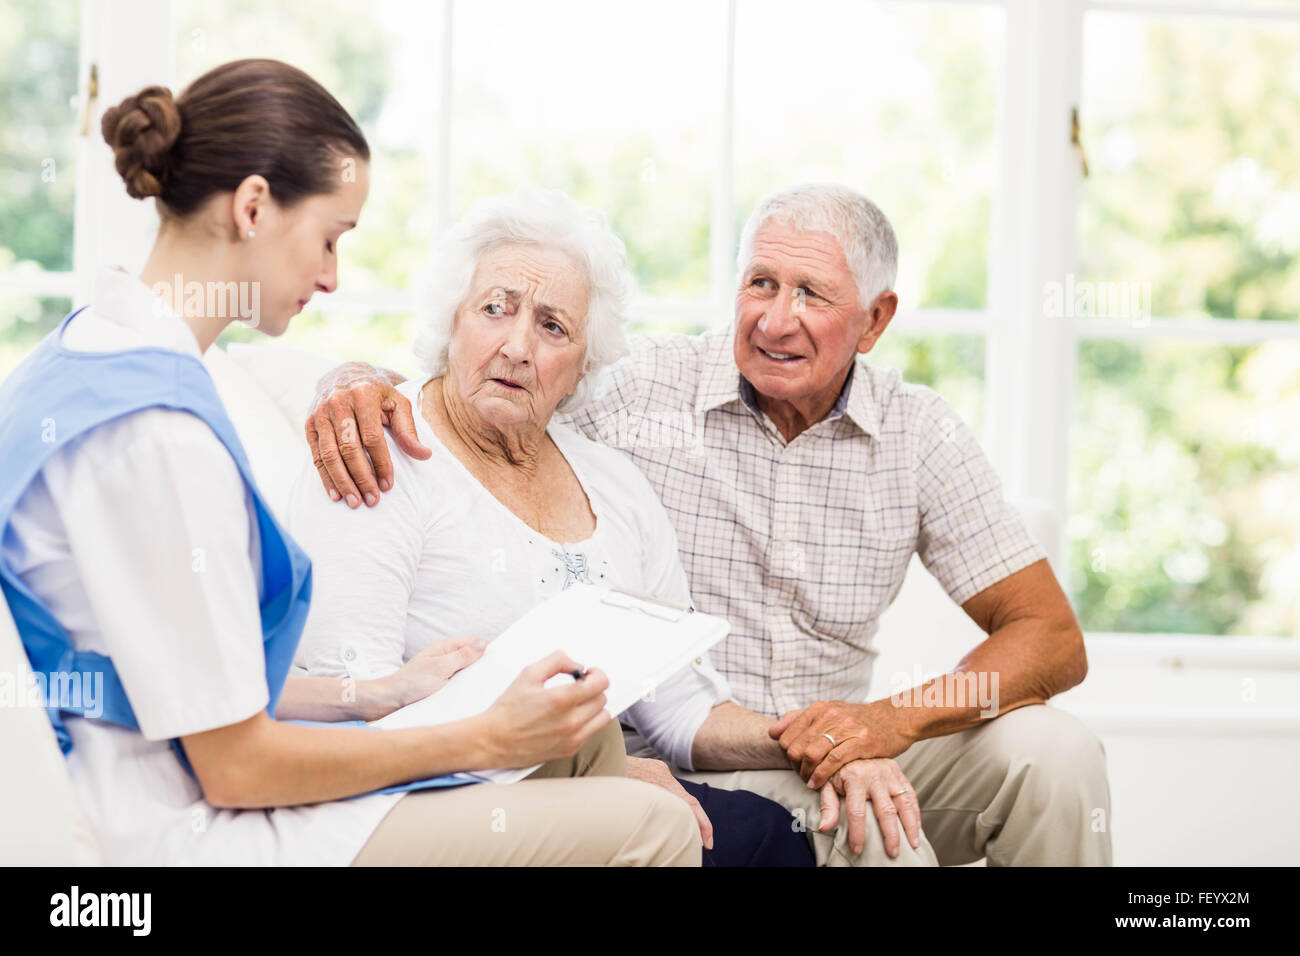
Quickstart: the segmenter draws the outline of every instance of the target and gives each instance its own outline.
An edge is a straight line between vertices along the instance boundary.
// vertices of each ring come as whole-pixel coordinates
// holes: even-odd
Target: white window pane
[[[417,365],[412,352],[417,318],[409,313],[376,311],[322,310],[314,299],[312,305],[293,319],[285,333],[275,340],[279,344],[301,347],[347,360],[364,361],[405,373],[413,372]],[[268,341],[265,334],[235,321],[228,327],[219,340],[222,345],[231,342],[262,343]]]
[[[725,6],[717,0],[674,0],[638,6],[581,0],[541,3],[491,0],[455,6],[452,214],[458,217],[474,199],[527,185],[561,189],[605,211],[627,246],[630,263],[643,293],[673,297],[705,296],[708,292],[711,198],[717,160],[725,35]]]
[[[892,221],[900,243],[898,291],[906,307],[980,308],[986,301],[990,217],[998,160],[996,109],[1000,84],[1004,17],[1000,8],[964,4],[864,3],[853,0],[811,0],[796,5],[776,0],[754,0],[738,4],[736,51],[736,208],[741,221],[764,194],[801,181],[837,181],[858,189],[875,201]]]
[[[0,273],[31,262],[48,271],[69,271],[72,266],[74,165],[75,143],[80,130],[81,115],[74,98],[77,93],[81,4],[72,0],[9,0],[0,6],[0,178]]]
[[[929,386],[939,393],[977,436],[983,437],[985,340],[982,334],[906,333],[888,329],[868,355],[870,364],[900,369],[906,382]]]
[[[1162,341],[1134,344],[1097,340],[1080,346],[1076,420],[1072,431],[1070,537],[1072,593],[1085,630],[1300,636],[1300,612],[1296,584],[1300,577],[1300,415],[1300,343],[1282,342],[1239,348]]]
[[[394,0],[361,4],[338,0],[318,0],[268,4],[254,0],[178,0],[175,5],[176,91],[208,69],[231,60],[248,57],[273,57],[303,69],[329,90],[361,125],[371,147],[370,192],[357,230],[344,235],[339,246],[339,289],[347,292],[408,287],[426,265],[433,211],[433,162],[438,96],[436,61],[442,21],[439,3],[402,3]]]
[[[1082,271],[1087,279],[1144,285],[1155,316],[1294,319],[1300,314],[1300,42],[1300,23],[1217,18],[1149,17],[1103,12],[1085,17],[1082,122],[1091,175],[1084,181],[1080,209]]]
[[[1293,11],[1300,7],[1300,0],[1137,0],[1145,5],[1163,5],[1182,8],[1199,6],[1207,9],[1250,12],[1267,12],[1271,10]],[[1136,0],[1090,0],[1100,6],[1115,6],[1120,7],[1133,4]]]
[[[18,362],[22,360],[71,310],[70,299],[60,297],[46,298],[0,292],[0,382],[4,379]]]

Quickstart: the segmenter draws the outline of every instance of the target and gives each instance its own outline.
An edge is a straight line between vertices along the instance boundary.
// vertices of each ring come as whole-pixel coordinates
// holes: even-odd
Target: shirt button
[[[355,649],[351,647],[347,647],[342,652],[342,659],[346,662],[351,662],[355,660],[357,656]]]
[[[697,665],[702,665],[703,663],[702,657],[697,657],[694,663]]]

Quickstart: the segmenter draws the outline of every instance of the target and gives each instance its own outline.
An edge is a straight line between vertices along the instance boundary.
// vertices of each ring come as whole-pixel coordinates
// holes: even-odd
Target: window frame
[[[1059,281],[1069,272],[1078,272],[1078,192],[1082,179],[1077,159],[1069,151],[1066,122],[1081,100],[1083,31],[1085,15],[1094,12],[1137,14],[1150,19],[1216,18],[1223,21],[1300,24],[1300,7],[1219,5],[1213,1],[1157,3],[1140,0],[1063,0],[1057,11],[1065,29],[1047,28],[1041,39],[1065,39],[1056,55],[1069,69],[1068,98],[1056,101],[1054,114],[1063,131],[1060,141],[1069,161],[1062,172],[1069,181],[1062,186],[1076,197],[1059,223],[1058,245],[1071,253],[1060,260],[1052,277]],[[1300,339],[1300,317],[1291,322],[1230,318],[1191,318],[1154,316],[1139,323],[1124,319],[1075,316],[1051,320],[1040,315],[1038,323],[1062,325],[1067,340],[1056,369],[1066,400],[1063,417],[1037,423],[1039,428],[1053,428],[1066,437],[1076,418],[1074,400],[1079,349],[1085,342],[1099,340],[1130,342],[1165,340],[1195,344],[1238,346]],[[1097,632],[1088,636],[1105,639],[1136,666],[1167,661],[1171,653],[1176,666],[1183,660],[1206,661],[1208,666],[1234,667],[1252,663],[1261,647],[1272,647],[1291,669],[1300,665],[1300,643],[1293,638],[1249,635],[1206,635],[1159,632]],[[1063,521],[1068,520],[1069,438],[1064,453],[1054,463],[1062,470],[1052,483],[1058,496],[1053,500]],[[1058,568],[1068,569],[1068,538],[1062,533]],[[1154,639],[1146,649],[1138,649],[1132,641]],[[1227,655],[1206,648],[1210,638],[1215,649],[1229,648]],[[1041,314],[1042,295],[1036,305]]]
[[[1081,168],[1069,138],[1069,116],[1081,101],[1083,22],[1089,11],[1131,13],[1163,18],[1220,17],[1243,20],[1300,22],[1300,7],[1224,7],[1210,1],[1161,3],[1135,0],[924,0],[929,3],[1000,8],[1004,16],[1004,56],[996,124],[1000,155],[992,200],[986,303],[983,309],[905,309],[895,325],[911,334],[973,333],[984,337],[984,444],[1011,500],[1047,506],[1062,528],[1051,562],[1061,575],[1068,571],[1068,489],[1078,354],[1081,343],[1096,339],[1128,341],[1162,339],[1238,346],[1300,337],[1300,323],[1155,317],[1144,323],[1098,318],[1049,319],[1043,315],[1043,287],[1077,270]],[[88,301],[97,267],[112,262],[142,266],[157,227],[152,207],[126,197],[93,121],[90,135],[77,138],[73,271],[0,274],[0,292],[70,298],[76,305]],[[117,0],[110,13],[103,4],[83,0],[78,115],[84,109],[90,65],[97,65],[99,86],[94,115],[139,87],[175,77],[172,0]],[[719,329],[729,324],[735,277],[734,175],[735,47],[737,0],[713,0],[726,5],[725,33],[717,38],[721,115],[710,219],[709,296],[694,301],[643,297],[633,303],[633,317],[672,317]],[[450,225],[453,142],[453,61],[456,0],[440,0],[442,27],[435,44],[440,88],[429,104],[435,129],[432,211],[436,232]],[[319,307],[331,313],[413,311],[416,297],[407,289],[333,293]],[[1148,634],[1143,639],[1164,638],[1192,648],[1203,636]],[[1247,645],[1261,638],[1225,638]]]

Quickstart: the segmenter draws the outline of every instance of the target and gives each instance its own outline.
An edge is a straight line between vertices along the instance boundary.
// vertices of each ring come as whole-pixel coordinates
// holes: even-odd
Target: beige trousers
[[[889,858],[872,808],[868,808],[867,840],[862,854],[854,856],[847,845],[847,821],[843,809],[835,831],[817,834],[821,800],[794,771],[677,772],[678,776],[725,789],[748,789],[780,802],[796,815],[795,827],[805,824],[819,865],[880,866],[960,865],[986,858],[988,865],[1111,865],[1110,802],[1104,750],[1099,740],[1074,716],[1046,705],[1029,705],[955,734],[919,741],[895,759],[915,789],[922,816],[920,848],[913,850],[900,830],[900,856]]]
[[[603,865],[700,866],[701,838],[695,817],[685,802],[659,787],[626,778],[625,745],[617,721],[612,721],[571,758],[550,761],[524,780],[511,785],[477,784],[452,789],[417,791],[406,794],[385,817],[352,863],[357,866],[525,866]]]

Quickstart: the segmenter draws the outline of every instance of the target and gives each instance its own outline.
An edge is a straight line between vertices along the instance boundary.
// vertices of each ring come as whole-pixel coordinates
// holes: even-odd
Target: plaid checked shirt
[[[771,717],[825,699],[866,700],[879,618],[896,597],[914,552],[958,604],[1045,555],[1001,494],[1000,482],[970,430],[934,390],[903,382],[898,370],[874,367],[860,356],[830,414],[788,443],[757,407],[752,386],[741,378],[733,357],[731,332],[633,339],[632,354],[603,373],[592,402],[565,419],[589,437],[624,451],[648,477],[671,517],[696,607],[730,620],[733,630],[710,654],[741,705]]]

